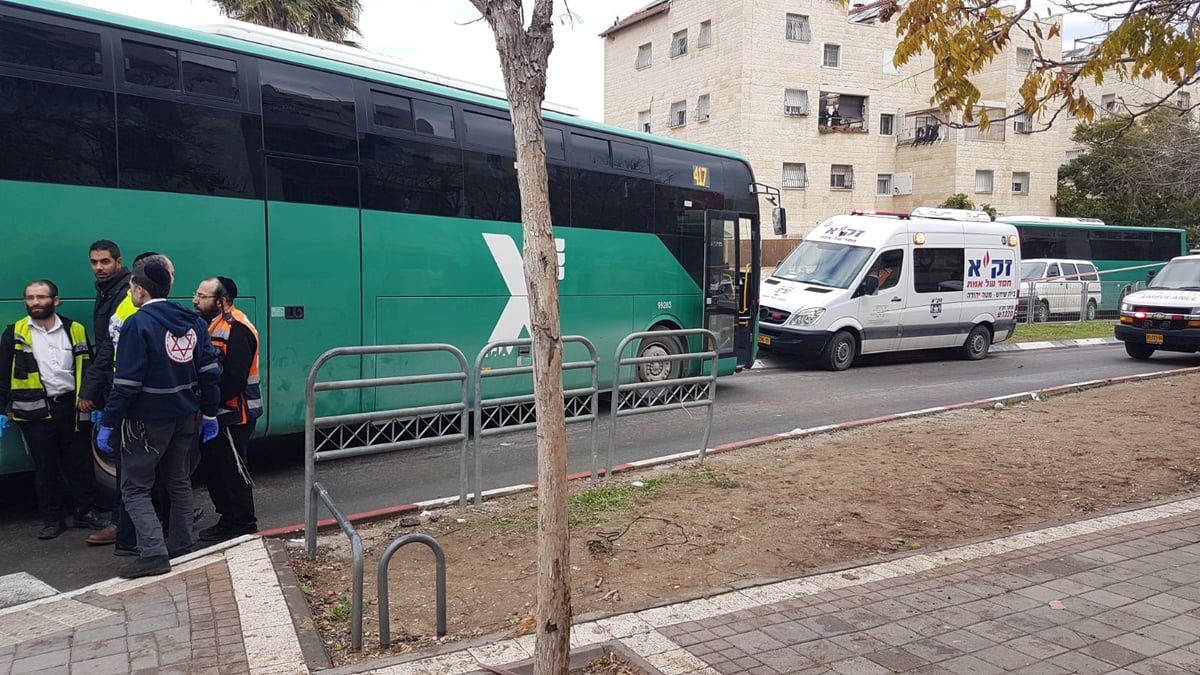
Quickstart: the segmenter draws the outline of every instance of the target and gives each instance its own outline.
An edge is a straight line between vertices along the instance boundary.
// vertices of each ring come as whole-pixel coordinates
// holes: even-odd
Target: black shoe
[[[37,536],[39,540],[48,540],[56,538],[65,532],[67,528],[64,521],[60,520],[59,521],[46,523]]]
[[[189,547],[179,550],[168,551],[168,555],[170,559],[174,559],[192,553],[193,548],[189,546]]]
[[[198,539],[203,542],[214,543],[226,541],[243,535],[252,534],[258,530],[253,527],[239,526],[226,526],[219,524],[205,529],[199,532]]]
[[[83,528],[95,530],[103,530],[108,525],[108,521],[102,518],[93,511],[90,510],[81,515],[78,515],[73,518],[73,526],[77,528]]]
[[[168,556],[162,555],[158,556],[140,557],[131,563],[123,566],[117,571],[120,578],[131,579],[147,576],[161,575],[170,572],[171,568]]]
[[[140,550],[136,547],[129,548],[118,545],[114,545],[114,555],[123,557],[136,556],[140,555]]]

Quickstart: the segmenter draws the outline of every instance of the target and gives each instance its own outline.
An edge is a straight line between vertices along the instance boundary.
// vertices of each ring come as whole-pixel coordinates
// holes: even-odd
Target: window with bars
[[[782,183],[783,188],[791,188],[795,189],[806,188],[808,184],[806,167],[806,163],[784,163]]]
[[[881,173],[877,175],[877,181],[876,185],[877,189],[876,196],[891,196],[893,193],[893,178],[891,173]]]
[[[1013,172],[1012,177],[1012,192],[1015,194],[1028,194],[1030,187],[1030,172]]]
[[[688,48],[688,32],[687,29],[674,33],[672,37],[671,50],[670,55],[672,58],[687,54]]]
[[[1031,115],[1027,112],[1021,110],[1013,119],[1013,130],[1017,133],[1030,133],[1032,130],[1032,120]]]
[[[852,189],[854,184],[853,169],[852,165],[845,165],[831,164],[830,181],[830,185],[831,189]]]
[[[992,170],[977,170],[975,176],[975,192],[981,194],[989,194],[993,192],[993,181],[994,175]]]
[[[1116,98],[1115,94],[1105,94],[1101,96],[1101,108],[1107,112],[1116,112]]]
[[[1018,47],[1016,50],[1016,69],[1022,71],[1027,71],[1032,70],[1034,58],[1034,51],[1032,48]]]
[[[706,121],[710,119],[710,95],[708,94],[698,95],[695,116],[697,121]]]
[[[670,127],[678,127],[686,125],[687,115],[687,110],[686,101],[678,101],[671,104],[668,125]]]
[[[635,67],[638,69],[649,67],[652,63],[652,43],[647,43],[639,46]]]
[[[840,68],[841,64],[841,49],[840,45],[827,43],[823,45],[822,67],[831,68]]]
[[[712,30],[711,21],[704,21],[700,23],[697,41],[697,48],[705,48],[712,45]]]
[[[806,90],[790,89],[785,89],[785,104],[784,109],[785,115],[792,116],[803,116],[808,114],[808,95]]]
[[[1064,164],[1070,163],[1084,154],[1084,151],[1080,149],[1074,149],[1066,151],[1064,158]]]
[[[1191,100],[1190,93],[1185,91],[1177,92],[1176,105],[1177,107],[1184,110],[1191,108]]]
[[[811,39],[811,34],[809,17],[805,15],[793,14],[786,14],[786,26],[785,37],[787,41],[809,42]]]
[[[881,113],[879,119],[879,134],[887,136],[894,135],[895,133],[895,115],[891,113]]]
[[[638,113],[638,129],[645,133],[651,133],[651,110],[645,110]]]

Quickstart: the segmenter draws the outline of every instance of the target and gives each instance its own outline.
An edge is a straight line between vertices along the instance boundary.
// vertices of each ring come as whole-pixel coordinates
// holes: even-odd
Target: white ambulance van
[[[759,344],[771,350],[816,358],[823,367],[837,371],[848,369],[859,354],[938,348],[956,348],[964,359],[976,360],[986,357],[991,344],[1011,337],[1014,330],[1020,266],[1018,235],[1014,225],[993,222],[986,212],[921,207],[908,214],[881,214],[862,212],[836,216],[818,225],[760,286]]]

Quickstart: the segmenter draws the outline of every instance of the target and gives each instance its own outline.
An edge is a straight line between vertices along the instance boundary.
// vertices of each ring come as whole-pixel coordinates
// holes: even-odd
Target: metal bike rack
[[[349,520],[336,505],[324,487],[319,482],[313,484],[309,496],[324,503],[350,541],[352,553],[353,574],[352,587],[352,608],[351,625],[352,649],[356,651],[362,648],[362,611],[364,572],[363,548],[361,538]]]
[[[703,463],[710,436],[714,411],[717,370],[719,355],[715,349],[717,342],[715,334],[707,329],[680,329],[676,330],[636,332],[626,336],[616,348],[610,416],[610,428],[606,472],[611,476],[617,423],[620,417],[672,409],[685,409],[704,406],[709,409],[698,460]],[[654,382],[621,382],[621,371],[623,367],[665,361],[700,361],[702,374]],[[698,336],[703,338],[706,351],[647,357],[624,357],[624,352],[630,343],[650,337],[685,337]],[[703,364],[707,360],[710,366],[708,375],[703,375]]]
[[[498,348],[531,346],[533,340],[526,338],[491,342],[481,350],[475,362],[474,377],[474,432],[471,446],[474,457],[475,484],[474,501],[476,505],[482,504],[482,460],[479,445],[481,437],[535,428],[537,424],[532,405],[536,399],[533,393],[506,397],[484,398],[482,392],[484,379],[521,375],[533,375],[534,365],[492,369],[484,368],[483,363],[487,356]],[[591,422],[591,435],[592,479],[597,477],[597,452],[595,423],[598,416],[598,357],[594,346],[587,338],[580,336],[563,336],[564,353],[567,344],[580,344],[588,351],[589,360],[564,362],[561,369],[563,374],[572,370],[589,369],[591,374],[591,387],[565,390],[563,394],[566,405],[566,423]],[[486,409],[499,410],[499,424],[485,427],[483,414]],[[465,473],[467,462],[465,446],[461,464]],[[586,399],[586,408],[577,402]],[[465,498],[465,490],[459,501]],[[502,411],[507,407],[509,412]]]
[[[446,571],[444,551],[434,538],[426,534],[412,533],[401,537],[392,542],[383,554],[378,565],[378,574],[377,578],[380,632],[380,644],[384,647],[390,646],[390,612],[388,596],[388,564],[394,553],[404,546],[411,543],[422,543],[428,546],[435,554],[436,578],[436,591],[437,637],[444,637],[447,633],[446,584]]]
[[[449,344],[416,344],[412,345],[360,346],[334,348],[326,351],[313,364],[306,379],[305,396],[305,532],[308,556],[316,556],[317,506],[314,499],[315,465],[317,461],[374,454],[410,448],[457,442],[462,444],[461,454],[465,457],[467,441],[468,383],[468,364],[461,351]],[[461,385],[461,400],[446,404],[412,407],[320,417],[316,417],[316,392],[458,381]],[[443,352],[455,357],[460,367],[459,371],[419,375],[398,376],[317,382],[317,377],[322,366],[335,357],[349,356],[430,353]],[[458,429],[455,433],[393,441],[380,431],[365,444],[319,452],[316,447],[316,427],[351,425],[377,425],[377,429],[400,420],[418,420],[425,416],[441,416],[456,415]],[[464,467],[460,506],[465,506],[465,471]],[[357,440],[357,434],[352,434],[352,440]],[[385,442],[375,443],[381,437]]]

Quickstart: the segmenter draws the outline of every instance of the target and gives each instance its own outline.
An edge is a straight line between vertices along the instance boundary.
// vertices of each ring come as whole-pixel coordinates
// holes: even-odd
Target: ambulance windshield
[[[840,243],[822,242],[807,240],[800,244],[777,268],[773,276],[792,281],[845,289],[850,287],[873,252],[872,248],[855,246]]]

